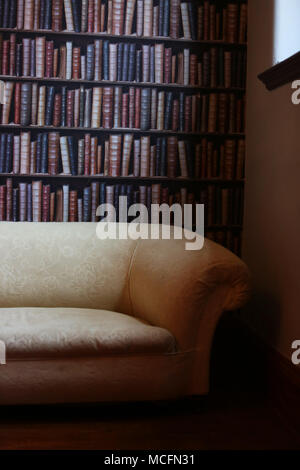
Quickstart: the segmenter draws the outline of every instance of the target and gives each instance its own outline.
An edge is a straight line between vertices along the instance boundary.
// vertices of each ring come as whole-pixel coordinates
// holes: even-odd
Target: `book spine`
[[[66,27],[68,31],[74,31],[74,25],[72,8],[72,4],[71,0],[64,0],[64,7],[66,23]]]

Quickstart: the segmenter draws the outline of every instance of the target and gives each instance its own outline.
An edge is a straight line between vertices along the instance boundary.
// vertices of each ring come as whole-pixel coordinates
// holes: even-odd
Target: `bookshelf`
[[[167,0],[86,0],[17,0],[13,2],[2,0],[0,6],[0,80],[10,84],[9,106],[1,105],[0,142],[0,220],[55,221],[96,221],[95,209],[99,203],[108,202],[118,205],[118,196],[127,194],[129,203],[202,203],[206,205],[206,235],[239,254],[242,234],[245,143],[244,122],[246,66],[246,0],[199,0],[195,1]]]

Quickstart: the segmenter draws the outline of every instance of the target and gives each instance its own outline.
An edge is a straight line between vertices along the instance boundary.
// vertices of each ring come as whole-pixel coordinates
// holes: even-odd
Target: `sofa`
[[[159,240],[102,240],[96,237],[96,223],[11,223],[1,222],[0,229],[0,339],[6,348],[6,365],[0,365],[0,404],[26,404],[75,403],[153,400],[167,400],[185,396],[207,394],[209,390],[210,355],[215,328],[223,312],[240,308],[247,300],[250,288],[248,269],[240,259],[224,248],[206,239],[200,251],[186,251],[184,239]]]

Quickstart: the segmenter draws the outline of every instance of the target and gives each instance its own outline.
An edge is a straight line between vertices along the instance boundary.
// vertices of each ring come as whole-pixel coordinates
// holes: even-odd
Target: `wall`
[[[254,291],[253,299],[244,313],[245,320],[270,344],[286,357],[291,358],[291,344],[294,339],[300,339],[300,106],[293,105],[291,101],[291,86],[287,85],[272,92],[267,91],[263,84],[257,79],[257,75],[272,65],[273,55],[274,0],[249,0],[249,42],[247,108],[247,150],[243,257],[252,271]]]

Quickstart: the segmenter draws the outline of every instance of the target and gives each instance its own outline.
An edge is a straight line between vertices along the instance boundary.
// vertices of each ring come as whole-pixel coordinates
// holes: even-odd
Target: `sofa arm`
[[[185,251],[185,240],[140,240],[137,245],[132,261],[129,278],[129,285],[132,314],[153,324],[167,329],[175,336],[179,351],[199,351],[199,360],[206,362],[206,376],[208,376],[208,367],[212,340],[216,326],[223,311],[238,309],[243,306],[249,297],[250,289],[250,280],[249,272],[245,264],[236,256],[218,244],[205,240],[203,248],[199,251]]]

